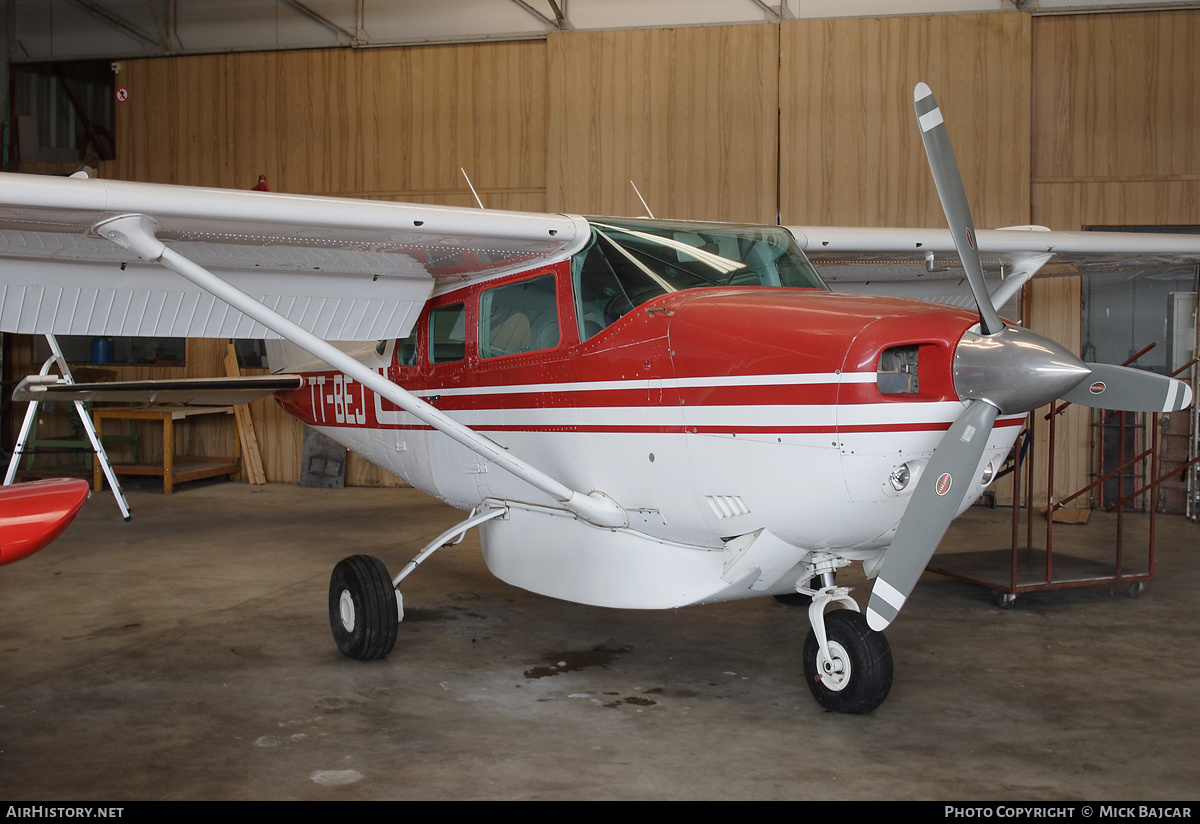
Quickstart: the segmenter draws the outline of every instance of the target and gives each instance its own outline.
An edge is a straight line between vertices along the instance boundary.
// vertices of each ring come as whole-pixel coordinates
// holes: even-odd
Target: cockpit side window
[[[603,234],[594,230],[590,244],[572,260],[572,278],[575,295],[580,341],[586,340],[613,323],[638,305],[674,289],[639,265],[628,253]]]
[[[554,274],[548,273],[540,276],[483,290],[480,297],[479,344],[480,356],[486,359],[527,352],[551,349],[557,346],[560,341],[557,299]]]

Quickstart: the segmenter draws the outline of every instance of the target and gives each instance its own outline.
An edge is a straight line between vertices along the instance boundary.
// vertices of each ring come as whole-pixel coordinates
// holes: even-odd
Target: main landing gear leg
[[[890,648],[883,634],[870,629],[856,602],[849,595],[850,589],[833,585],[834,571],[849,562],[836,556],[819,553],[812,562],[809,586],[799,587],[798,591],[812,596],[809,614],[811,628],[806,639],[803,653],[806,682],[815,699],[824,708],[831,711],[855,714],[869,713],[881,704],[890,690],[893,672]],[[832,602],[846,607],[826,614],[825,609]],[[821,588],[809,587],[818,583],[822,584]]]
[[[331,577],[328,606],[331,627],[338,649],[349,657],[360,660],[373,660],[385,657],[393,650],[398,634],[398,623],[403,620],[403,600],[398,588],[400,582],[437,549],[457,544],[471,528],[505,514],[507,510],[502,507],[478,513],[473,511],[467,519],[435,538],[392,580],[383,562],[371,556],[357,555],[345,559],[336,566]]]

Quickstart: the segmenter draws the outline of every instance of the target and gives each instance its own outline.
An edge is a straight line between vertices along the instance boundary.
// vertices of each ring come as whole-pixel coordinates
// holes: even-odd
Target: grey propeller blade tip
[[[1106,364],[1088,363],[1091,374],[1070,391],[1063,394],[1061,399],[1086,406],[1126,412],[1156,412],[1169,413],[1187,408],[1192,402],[1192,389],[1183,381],[1137,368]]]

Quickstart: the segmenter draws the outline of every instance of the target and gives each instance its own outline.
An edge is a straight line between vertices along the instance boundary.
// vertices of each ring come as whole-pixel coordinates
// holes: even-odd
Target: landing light
[[[911,479],[911,472],[907,463],[894,469],[889,476],[889,482],[894,490],[898,492],[903,491],[907,486]]]
[[[981,486],[987,486],[993,479],[995,475],[995,469],[993,461],[989,461],[983,472],[980,481]]]

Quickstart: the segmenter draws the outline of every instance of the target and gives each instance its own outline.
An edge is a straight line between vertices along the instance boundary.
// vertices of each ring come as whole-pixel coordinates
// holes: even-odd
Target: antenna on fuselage
[[[654,216],[633,180],[631,178],[629,181],[635,192],[642,204],[648,216],[653,219]]]
[[[460,166],[460,171],[467,183],[478,205],[481,210],[486,210],[471,181],[464,168]]]

